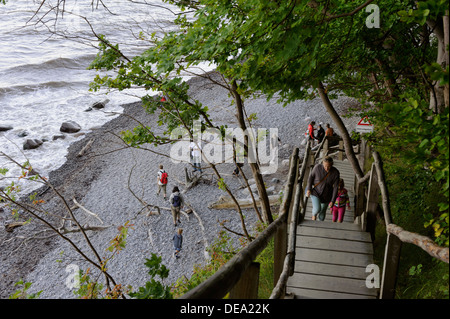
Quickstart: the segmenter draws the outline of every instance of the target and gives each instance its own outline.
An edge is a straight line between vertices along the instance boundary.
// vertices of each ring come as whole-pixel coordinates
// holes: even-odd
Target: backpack
[[[162,172],[161,176],[160,181],[162,184],[167,184],[167,179],[168,175],[167,172],[163,171],[165,172]]]
[[[179,195],[174,195],[172,201],[172,205],[175,207],[180,207],[181,205],[181,199]]]

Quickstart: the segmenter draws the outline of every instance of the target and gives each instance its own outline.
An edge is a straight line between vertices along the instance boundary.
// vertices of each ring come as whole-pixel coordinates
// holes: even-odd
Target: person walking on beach
[[[191,141],[190,146],[194,168],[193,172],[198,171],[201,173],[201,165],[200,167],[201,159],[201,147],[200,142],[196,143],[198,142]]]
[[[323,162],[315,165],[308,179],[306,190],[306,196],[311,198],[312,202],[312,220],[316,220],[318,216],[320,221],[324,221],[327,207],[330,208],[334,205],[337,195],[339,179],[340,179],[340,173],[333,165],[333,160],[330,156],[326,156],[323,160]]]
[[[173,237],[174,254],[175,259],[180,257],[179,254],[182,248],[183,237],[182,235],[183,229],[181,228],[179,228]]]
[[[170,196],[169,201],[171,205],[171,210],[173,219],[174,227],[178,226],[176,222],[181,223],[180,218],[180,212],[184,204],[184,199],[179,190],[177,186],[175,186],[172,191],[172,193]]]
[[[333,222],[339,221],[337,222],[342,223],[346,209],[346,205],[349,210],[350,208],[350,202],[347,190],[345,189],[344,180],[341,178],[339,181],[338,191],[336,200],[334,204],[335,205],[331,207],[332,219]]]
[[[168,180],[168,176],[167,172],[163,169],[163,165],[161,165],[160,164],[157,178],[157,182],[158,188],[157,195],[159,195],[161,191],[161,188],[163,191],[164,199],[166,199],[166,193],[167,195],[166,189]]]

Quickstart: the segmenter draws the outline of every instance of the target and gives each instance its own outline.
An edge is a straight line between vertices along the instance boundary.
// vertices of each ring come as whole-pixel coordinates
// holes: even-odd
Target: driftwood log
[[[5,224],[5,230],[8,232],[12,232],[14,229],[15,228],[25,225],[28,222],[10,222],[12,223]]]
[[[209,205],[209,208],[214,209],[233,209],[236,207],[234,202],[230,197],[226,196],[221,196],[218,201],[215,202]],[[237,199],[238,202],[242,209],[253,208],[253,200],[250,198],[246,198],[244,199]],[[269,197],[268,195],[270,205],[279,205],[280,203],[280,195],[270,195]],[[258,206],[261,204],[261,201],[258,197],[258,199],[255,199]]]
[[[81,150],[77,155],[77,157],[80,157],[84,155],[84,154],[90,147],[93,143],[95,139],[91,139]]]

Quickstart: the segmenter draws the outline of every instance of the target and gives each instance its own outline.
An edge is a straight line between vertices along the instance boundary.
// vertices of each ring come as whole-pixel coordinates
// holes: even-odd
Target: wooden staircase
[[[304,219],[297,227],[294,274],[288,278],[286,292],[292,294],[294,298],[343,299],[367,299],[376,298],[378,293],[377,289],[366,287],[366,279],[370,272],[366,272],[366,267],[373,263],[373,249],[370,234],[361,230],[359,225],[354,223],[353,205],[355,176],[351,167],[347,161],[335,161],[334,166],[339,170],[349,194],[352,207],[346,210],[343,223],[332,223],[330,210],[327,210],[325,221],[311,221],[312,204],[309,199]]]

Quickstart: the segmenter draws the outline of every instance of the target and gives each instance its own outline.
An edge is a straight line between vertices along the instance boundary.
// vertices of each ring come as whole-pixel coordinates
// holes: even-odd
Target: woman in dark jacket
[[[337,197],[338,185],[340,178],[340,173],[333,165],[333,159],[327,155],[321,163],[316,165],[313,169],[309,177],[306,189],[306,196],[311,198],[313,207],[312,214],[312,220],[316,220],[318,215],[320,221],[324,221],[327,207],[331,208],[334,204]]]

